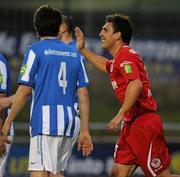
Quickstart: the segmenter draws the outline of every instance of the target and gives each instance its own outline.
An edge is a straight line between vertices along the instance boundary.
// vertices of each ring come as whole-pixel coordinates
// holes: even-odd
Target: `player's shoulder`
[[[74,51],[71,47],[72,46],[70,46],[62,41],[60,41],[59,49],[60,48],[61,48],[65,50]]]
[[[136,55],[139,53],[136,51],[131,47],[127,45],[123,45],[125,46],[122,46],[122,52],[123,54],[132,55]]]
[[[140,57],[139,53],[129,46],[125,45],[126,46],[122,46],[122,49],[119,53],[119,58],[122,59],[132,59],[132,60],[136,58],[140,58]]]
[[[77,51],[76,42],[74,39],[73,41],[69,42],[68,45],[69,46],[74,50]]]
[[[77,48],[76,44],[76,40],[74,40],[70,42],[69,41],[68,46],[75,52],[76,52],[78,57],[76,57],[80,60],[84,60],[83,61],[85,60],[83,55],[81,55]]]
[[[83,57],[82,57],[76,47],[76,41],[72,40],[74,41],[69,42],[71,43],[65,44],[64,42],[64,44],[66,47],[66,49],[72,52],[74,56],[77,56],[75,58],[80,61]]]
[[[41,41],[35,41],[37,42],[33,42],[33,43],[28,45],[27,49],[29,50],[38,48],[38,46],[39,46]]]
[[[0,53],[0,61],[4,62],[2,63],[7,63],[7,59],[5,58],[3,54]]]

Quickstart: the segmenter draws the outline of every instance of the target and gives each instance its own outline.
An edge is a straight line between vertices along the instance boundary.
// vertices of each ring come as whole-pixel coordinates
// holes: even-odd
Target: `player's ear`
[[[121,32],[115,32],[114,35],[115,39],[118,40],[121,38]]]
[[[59,32],[63,34],[64,33],[67,31],[67,28],[65,24],[63,23],[60,25]]]

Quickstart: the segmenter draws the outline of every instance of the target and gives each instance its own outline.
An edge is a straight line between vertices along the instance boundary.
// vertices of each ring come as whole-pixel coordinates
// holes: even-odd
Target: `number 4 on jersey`
[[[66,78],[66,63],[65,62],[61,62],[59,72],[58,74],[58,78],[59,86],[63,88],[63,94],[66,94],[67,81]]]

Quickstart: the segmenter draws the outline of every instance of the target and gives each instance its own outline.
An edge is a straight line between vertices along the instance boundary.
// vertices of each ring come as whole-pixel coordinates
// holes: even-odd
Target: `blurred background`
[[[85,34],[87,47],[97,53],[110,58],[109,54],[100,47],[99,33],[104,23],[106,15],[114,13],[124,13],[130,16],[135,28],[133,40],[130,45],[140,53],[146,64],[151,82],[151,86],[153,94],[159,105],[158,111],[161,115],[164,123],[165,133],[172,158],[171,170],[180,174],[180,85],[180,0],[118,0],[30,0],[0,0],[0,52],[7,58],[11,68],[12,84],[12,95],[17,90],[17,80],[23,56],[28,45],[37,40],[32,24],[33,14],[36,8],[44,4],[49,4],[59,9],[63,12],[70,14],[74,19],[75,25],[81,27]],[[87,63],[87,69],[91,85],[89,87],[91,103],[90,127],[95,145],[92,157],[84,158],[74,150],[67,172],[67,176],[108,176],[112,162],[114,145],[119,134],[119,131],[115,134],[109,134],[106,130],[106,124],[118,111],[120,107],[113,93],[108,76],[96,70],[91,64]],[[15,123],[16,134],[8,164],[7,176],[20,177],[28,176],[27,168],[28,158],[28,149],[29,135],[28,131],[29,111],[28,104],[18,117]],[[134,175],[144,175],[139,168]]]

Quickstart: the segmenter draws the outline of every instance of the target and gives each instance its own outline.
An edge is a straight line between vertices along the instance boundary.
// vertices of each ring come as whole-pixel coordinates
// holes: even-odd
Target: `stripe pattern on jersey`
[[[29,75],[34,62],[35,56],[36,56],[34,52],[31,50],[30,50],[27,62],[27,66],[25,74],[22,76],[21,80],[24,81],[29,81]]]
[[[73,126],[75,126],[76,122],[75,117],[76,119],[78,118],[79,120],[79,117],[77,116],[74,117],[72,112],[72,108],[69,106],[68,105],[65,109],[63,105],[57,105],[57,134],[60,135],[72,136],[73,132],[72,131]],[[51,122],[50,118],[52,117],[50,107],[49,105],[45,105],[43,106],[42,107],[42,134],[48,135],[55,131],[56,130],[50,127]],[[65,120],[65,114],[69,115],[68,116],[68,120]]]
[[[3,90],[7,89],[7,70],[6,66],[4,62],[0,61],[0,73],[2,76],[2,77],[1,89],[5,89]]]
[[[77,101],[77,89],[81,87],[86,87],[89,85],[87,76],[83,62],[80,57],[80,55],[73,50],[67,45],[63,43],[57,39],[44,39],[33,44],[29,47],[25,55],[22,65],[22,70],[21,70],[18,82],[19,84],[28,86],[32,88],[32,99],[30,115],[30,126],[31,136],[42,135],[40,134],[55,136],[59,135],[66,136],[73,136],[76,128],[76,120],[78,117],[74,105]],[[79,86],[77,86],[77,81],[79,81]],[[64,81],[62,85],[60,81]],[[49,53],[46,51],[51,51]],[[64,88],[66,89],[64,93]]]

